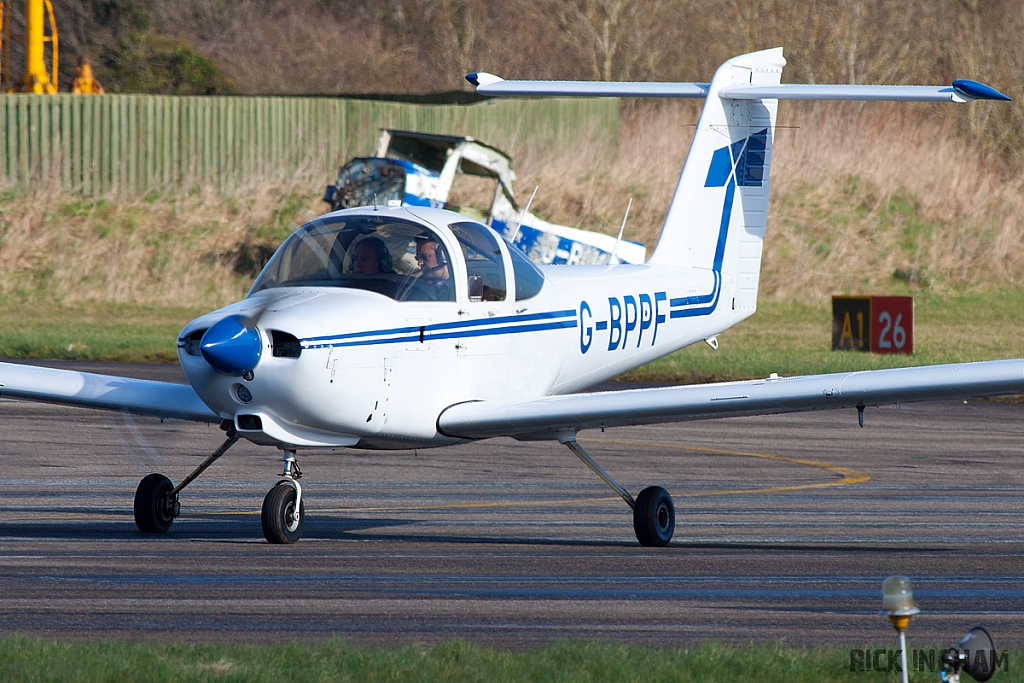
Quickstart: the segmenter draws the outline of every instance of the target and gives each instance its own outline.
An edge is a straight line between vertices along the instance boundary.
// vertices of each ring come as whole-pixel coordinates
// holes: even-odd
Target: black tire
[[[167,500],[174,487],[171,481],[162,474],[154,473],[143,478],[137,488],[134,500],[134,516],[137,527],[142,533],[157,534],[166,533],[170,528],[174,520],[174,515],[167,505]]]
[[[297,494],[295,489],[287,484],[278,484],[269,491],[263,502],[261,519],[264,536],[270,544],[288,544],[295,543],[301,538],[305,516],[304,503],[300,504],[299,514],[297,519],[293,517]]]
[[[634,513],[634,528],[636,536],[641,545],[647,547],[665,547],[670,541],[674,532],[675,515],[674,506],[670,495],[661,487],[654,486],[643,489],[635,500]]]

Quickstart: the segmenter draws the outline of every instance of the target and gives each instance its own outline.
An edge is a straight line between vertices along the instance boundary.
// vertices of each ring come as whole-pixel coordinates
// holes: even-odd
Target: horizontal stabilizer
[[[1024,359],[905,368],[673,387],[554,396],[527,401],[480,401],[457,404],[445,410],[438,419],[438,430],[452,437],[471,438],[510,436],[530,438],[563,438],[583,429],[662,423],[735,416],[761,415],[847,407],[884,405],[908,402],[1000,395],[1024,394]]]
[[[965,102],[978,99],[1001,100],[1010,100],[1010,98],[983,84],[972,81],[958,81],[951,86],[850,85],[786,84],[762,87],[754,86],[735,86],[724,88],[718,95],[724,99],[745,100],[769,99],[790,100],[841,100],[876,101]]]
[[[0,363],[0,398],[13,398],[66,405],[122,411],[131,413],[202,422],[220,422],[221,418],[207,407],[190,386],[186,385],[8,363]]]
[[[709,83],[645,82],[641,83],[629,82],[574,81],[508,81],[493,75],[481,72],[467,75],[466,79],[476,87],[479,94],[489,96],[538,97],[640,97],[663,98],[705,98],[709,91]]]
[[[949,86],[780,84],[767,86],[735,85],[721,89],[718,94],[721,99],[740,100],[776,99],[783,100],[824,100],[966,102],[974,100],[994,100],[1011,101],[1009,97],[984,84],[969,80],[956,80]],[[477,87],[478,94],[490,96],[533,97],[638,97],[661,98],[706,98],[711,90],[708,83],[684,82],[638,82],[562,81],[511,81],[483,72],[466,75],[467,80]]]

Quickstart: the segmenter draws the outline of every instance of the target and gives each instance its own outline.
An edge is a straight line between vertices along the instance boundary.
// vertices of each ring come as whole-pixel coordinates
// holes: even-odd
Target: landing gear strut
[[[293,544],[301,538],[305,516],[301,487],[297,481],[302,475],[295,458],[295,450],[284,450],[282,454],[284,462],[284,469],[280,480],[268,493],[263,502],[261,519],[264,536],[270,544]]]
[[[675,512],[671,496],[661,487],[653,486],[643,489],[635,499],[600,467],[579,445],[574,438],[563,440],[565,445],[621,497],[633,511],[633,523],[636,536],[641,545],[647,547],[663,547],[669,544],[674,532]]]
[[[177,487],[165,475],[154,473],[144,477],[137,488],[134,500],[134,516],[137,526],[141,532],[154,534],[167,532],[180,512],[179,493],[229,449],[239,439],[232,422],[226,421],[221,425],[227,434],[227,438],[223,444],[190,473]]]

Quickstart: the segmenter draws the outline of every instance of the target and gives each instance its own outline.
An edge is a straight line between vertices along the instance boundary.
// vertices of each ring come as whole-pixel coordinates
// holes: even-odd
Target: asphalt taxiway
[[[259,505],[281,469],[278,451],[241,442],[182,494],[182,514],[165,537],[143,536],[132,521],[132,496],[141,476],[159,470],[177,482],[223,440],[216,427],[2,399],[0,409],[0,634],[27,633],[51,637],[270,642],[338,637],[375,643],[430,642],[459,638],[513,649],[558,639],[591,638],[656,645],[689,645],[702,640],[863,646],[895,640],[887,620],[879,616],[882,579],[897,572],[911,577],[921,612],[911,623],[911,641],[952,644],[973,624],[989,625],[999,647],[1024,647],[1024,427],[1021,404],[960,402],[868,409],[862,430],[853,410],[711,421],[583,433],[581,443],[634,495],[643,485],[660,484],[673,494],[678,512],[675,539],[668,549],[644,549],[635,542],[629,509],[563,446],[501,439],[422,452],[317,451],[300,454],[308,518],[303,539],[294,546],[268,546],[261,536]],[[178,368],[87,365],[85,369],[175,380]]]

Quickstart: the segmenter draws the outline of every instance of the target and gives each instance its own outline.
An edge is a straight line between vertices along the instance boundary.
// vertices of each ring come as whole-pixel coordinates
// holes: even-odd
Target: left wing
[[[524,401],[477,401],[452,405],[438,417],[438,431],[449,436],[472,439],[505,436],[524,438],[568,438],[583,429],[839,408],[985,396],[1024,394],[1024,359],[1007,360],[817,375],[686,386],[564,395]]]
[[[207,407],[189,385],[121,377],[0,362],[0,398],[18,398],[35,401],[121,411],[160,417],[215,423],[222,419]]]

